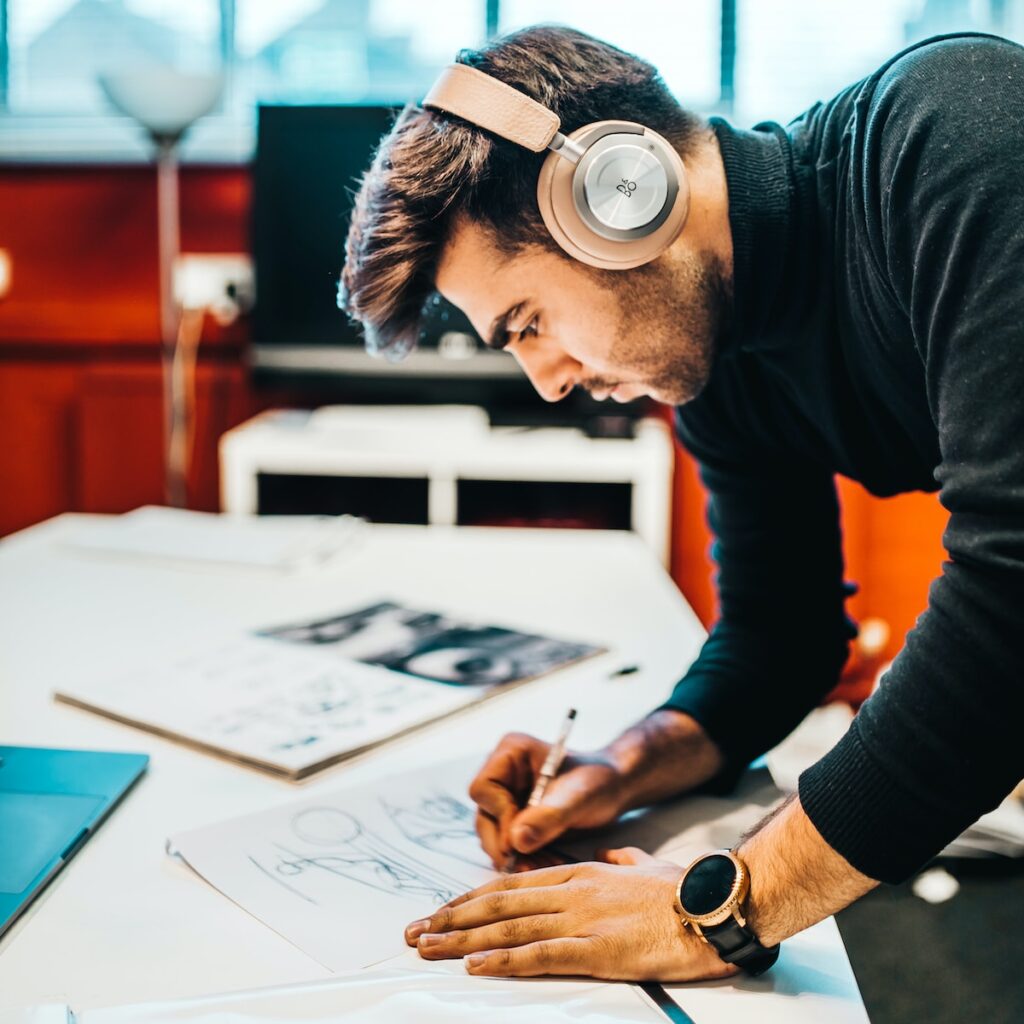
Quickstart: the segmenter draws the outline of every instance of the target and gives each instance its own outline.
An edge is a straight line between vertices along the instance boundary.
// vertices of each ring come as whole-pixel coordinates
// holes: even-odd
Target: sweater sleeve
[[[663,707],[686,712],[699,721],[727,758],[722,780],[730,780],[752,760],[785,737],[837,682],[855,629],[845,614],[838,509],[832,474],[819,465],[772,453],[743,430],[736,431],[736,408],[743,408],[740,394],[751,386],[723,370],[719,377],[733,381],[734,394],[705,395],[677,412],[677,433],[698,460],[709,495],[708,516],[715,538],[712,552],[718,567],[717,583],[721,614],[699,655]]]
[[[942,503],[951,515],[943,540],[949,557],[930,590],[928,605],[877,692],[862,708],[844,739],[800,778],[801,804],[825,840],[863,874],[892,883],[908,877],[982,814],[995,807],[1024,775],[1024,622],[1024,184],[1024,49],[984,38],[929,46],[881,81],[869,113],[868,138],[873,140],[882,185],[879,218],[885,252],[877,254],[909,319],[924,366],[929,403],[942,457],[935,471]]]

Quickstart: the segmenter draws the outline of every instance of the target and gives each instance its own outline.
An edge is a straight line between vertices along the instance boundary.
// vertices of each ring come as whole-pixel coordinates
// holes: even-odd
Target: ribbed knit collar
[[[733,315],[727,336],[721,339],[720,353],[769,347],[775,342],[786,342],[787,327],[796,324],[810,282],[806,276],[809,239],[798,239],[801,223],[807,221],[798,208],[798,187],[791,167],[789,139],[781,125],[765,123],[752,130],[737,129],[718,117],[709,120],[718,140],[726,176],[733,247]]]

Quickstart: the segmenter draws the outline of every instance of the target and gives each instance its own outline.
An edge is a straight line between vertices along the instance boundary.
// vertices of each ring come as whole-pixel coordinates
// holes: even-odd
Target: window
[[[184,146],[185,158],[243,160],[251,154],[257,102],[401,102],[422,96],[436,73],[462,47],[480,45],[490,29],[505,32],[552,17],[547,0],[213,0],[0,0],[0,158],[144,159],[149,146],[130,120],[114,115],[96,81],[101,73],[139,66],[167,65],[192,70],[224,69],[227,85],[219,107],[192,130]],[[1024,0],[723,0],[662,1],[635,18],[621,0],[564,0],[555,7],[559,20],[606,39],[653,62],[680,101],[701,113],[722,113],[742,127],[766,118],[784,122],[863,76],[908,43],[942,32],[975,28],[1024,41]]]
[[[149,144],[131,121],[114,114],[97,82],[102,73],[165,65],[183,70],[226,70],[226,89],[218,109],[196,125],[184,142],[184,158],[245,160],[252,152],[256,103],[399,102],[423,95],[438,71],[461,47],[478,45],[484,40],[489,4],[484,0],[445,0],[443,18],[436,5],[419,0],[45,0],[0,0],[0,81],[0,158],[145,159]]]
[[[629,5],[619,2],[596,3],[592,0],[562,0],[557,6],[557,21],[604,39],[653,63],[660,71],[665,82],[683,104],[700,111],[710,110],[719,103],[721,0],[688,0],[684,3],[666,3],[644,9],[644,17],[628,17]],[[501,0],[499,30],[506,32],[539,22],[551,22],[551,4],[545,0]]]
[[[942,33],[967,30],[990,32],[1019,40],[1024,39],[1024,3],[1019,0],[863,0],[824,4],[817,0],[788,0],[785,4],[743,1],[738,4],[737,31],[736,116],[739,123],[749,125],[765,119],[787,122],[818,100],[826,100],[874,70],[884,60],[914,42]]]
[[[192,70],[212,70],[220,65],[219,35],[220,15],[218,0],[20,0],[8,0],[8,47],[7,102],[9,109],[20,114],[55,115],[106,114],[109,109],[97,80],[102,73],[157,64]]]
[[[445,0],[443,17],[438,17],[438,6],[418,0],[373,0],[372,4],[344,0],[306,0],[276,5],[265,0],[236,0],[234,41],[236,105],[241,112],[257,101],[316,102],[401,102],[423,95],[442,66],[450,61],[459,47],[479,45],[485,37],[484,6],[481,0]]]

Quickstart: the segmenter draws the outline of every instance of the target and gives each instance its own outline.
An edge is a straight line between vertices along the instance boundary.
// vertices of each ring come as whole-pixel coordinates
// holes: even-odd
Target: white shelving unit
[[[222,508],[230,514],[259,514],[261,475],[333,476],[359,478],[412,478],[426,481],[428,524],[460,525],[460,484],[471,481],[625,484],[630,487],[630,527],[650,545],[664,565],[668,563],[673,455],[669,426],[657,419],[640,420],[633,439],[592,438],[573,428],[490,428],[485,411],[474,407],[328,407],[311,412],[285,410],[266,412],[224,434],[220,442]]]

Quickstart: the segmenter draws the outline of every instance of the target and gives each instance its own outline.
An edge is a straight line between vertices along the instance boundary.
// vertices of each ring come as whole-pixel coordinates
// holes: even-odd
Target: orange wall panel
[[[882,618],[890,627],[890,640],[884,656],[893,658],[902,645],[905,636],[927,604],[929,583],[940,573],[944,554],[941,537],[948,517],[935,494],[912,493],[887,499],[875,498],[853,481],[838,478],[847,579],[858,584],[860,591],[847,605],[854,619]],[[712,537],[706,521],[706,493],[698,476],[695,460],[677,444],[674,489],[674,523],[671,574],[705,626],[710,628],[718,614],[713,581],[714,566],[709,553]]]
[[[709,628],[718,616],[717,598],[713,583],[714,564],[710,555],[712,535],[706,519],[706,492],[699,478],[696,460],[676,441],[673,486],[673,526],[670,573],[705,627]]]
[[[857,483],[840,478],[839,490],[843,519],[847,578],[859,584],[860,591],[848,604],[855,618],[878,617],[888,624],[891,634],[887,655],[891,658],[902,647],[905,636],[927,605],[929,584],[940,574],[945,554],[941,538],[949,517],[936,494],[911,493],[885,499],[872,497]]]

